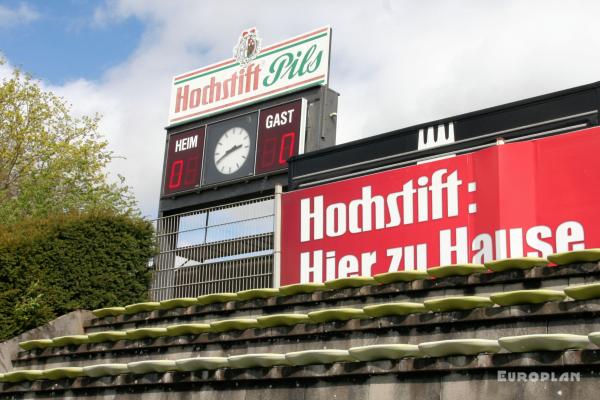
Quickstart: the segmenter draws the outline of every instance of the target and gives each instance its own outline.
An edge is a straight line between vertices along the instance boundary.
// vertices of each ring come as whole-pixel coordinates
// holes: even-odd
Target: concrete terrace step
[[[512,352],[517,353],[547,351],[559,352],[571,350],[583,350],[590,346],[600,332],[594,332],[587,335],[561,334],[539,334],[514,336],[495,339],[454,339],[420,343],[416,345],[400,344],[369,345],[347,349],[314,349],[284,353],[250,353],[226,357],[196,357],[173,360],[156,359],[132,362],[127,364],[94,364],[83,367],[65,367],[15,371],[0,375],[0,382],[13,383],[38,380],[58,380],[68,378],[114,376],[124,374],[146,375],[150,373],[179,372],[194,372],[200,370],[213,370],[223,368],[233,369],[281,366],[286,365],[300,366],[318,364],[331,364],[341,362],[350,362],[388,360],[397,360],[405,358],[442,357],[460,355],[469,356],[486,353]]]
[[[182,323],[202,323],[221,319],[283,313],[307,313],[321,308],[363,306],[372,304],[402,301],[415,301],[419,302],[432,297],[488,294],[505,291],[543,288],[548,289],[562,289],[567,286],[595,282],[600,278],[600,265],[596,263],[584,263],[553,267],[538,267],[528,270],[512,270],[501,272],[493,272],[479,273],[467,276],[454,276],[436,279],[427,279],[378,285],[369,285],[357,288],[350,288],[243,301],[234,301],[166,310],[159,310],[136,314],[92,319],[86,327],[86,333],[110,330],[121,330],[152,326],[164,326]]]
[[[259,393],[267,391],[275,398],[298,398],[299,393],[305,398],[328,398],[334,395],[341,398],[396,398],[398,387],[420,396],[415,398],[437,398],[443,392],[468,388],[472,391],[485,388],[488,394],[492,390],[498,390],[498,399],[522,398],[523,385],[507,385],[505,380],[515,379],[516,371],[520,373],[535,373],[540,380],[540,368],[546,375],[557,374],[552,379],[535,386],[538,397],[544,398],[555,389],[576,391],[580,398],[595,398],[596,376],[600,371],[600,349],[549,352],[481,354],[470,356],[453,356],[434,358],[411,358],[363,362],[344,362],[327,365],[289,366],[277,366],[266,368],[201,370],[193,372],[172,372],[138,375],[128,374],[95,378],[83,377],[53,381],[39,381],[2,384],[1,398],[66,398],[72,396],[84,396],[89,399],[112,399],[121,394],[128,399],[166,399],[164,392],[171,392],[175,398],[192,395],[211,400],[226,398],[224,391],[235,387],[236,394],[241,391],[246,399],[260,399]],[[571,382],[557,381],[566,373]]]
[[[446,339],[471,338],[494,339],[500,336],[514,336],[524,334],[555,333],[567,333],[584,334],[600,330],[600,299],[583,301],[570,301],[503,307],[483,308],[461,311],[415,314],[344,321],[335,321],[318,324],[300,324],[292,326],[277,327],[195,335],[103,343],[65,347],[49,348],[19,353],[13,363],[16,369],[32,369],[65,366],[80,366],[102,363],[124,363],[147,358],[178,359],[199,356],[225,356],[252,353],[283,353],[311,348],[348,348],[367,345],[398,343],[415,344]]]

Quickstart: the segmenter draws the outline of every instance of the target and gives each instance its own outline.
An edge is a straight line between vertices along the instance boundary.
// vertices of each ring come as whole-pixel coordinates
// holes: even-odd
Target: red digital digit
[[[182,180],[184,161],[182,160],[178,160],[172,163],[171,172],[169,182],[169,189],[174,189],[178,188],[181,184],[181,178]],[[176,182],[174,182],[174,178],[176,178]]]
[[[198,174],[197,174],[199,167],[199,156],[195,156],[187,159],[187,166],[185,169],[185,173],[184,184],[187,186],[198,182]]]
[[[290,158],[297,154],[302,144],[303,136],[302,131],[304,122],[306,117],[305,112],[305,100],[298,99],[293,101],[281,104],[265,109],[261,109],[259,115],[259,121],[257,135],[257,148],[255,172],[257,175],[270,174],[280,174],[284,172],[287,167],[287,163]]]
[[[277,139],[272,137],[265,140],[264,150],[261,161],[262,168],[268,168],[274,164],[276,155]]]
[[[167,147],[165,157],[165,165],[162,195],[169,196],[181,192],[197,188],[200,184],[200,177],[202,173],[202,162],[204,142],[206,127],[202,126],[181,132],[169,134]]]
[[[290,132],[281,136],[281,139],[279,155],[279,164],[284,165],[287,161],[288,158],[292,157],[294,152],[295,136],[295,132]],[[286,148],[286,144],[288,145]]]

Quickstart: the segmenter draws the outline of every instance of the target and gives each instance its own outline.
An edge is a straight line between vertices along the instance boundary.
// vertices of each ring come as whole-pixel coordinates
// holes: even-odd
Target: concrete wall
[[[236,384],[232,383],[216,386],[207,385],[185,389],[148,388],[131,391],[109,389],[99,392],[91,391],[87,393],[69,391],[52,394],[28,393],[18,399],[75,399],[98,400],[118,399],[123,400],[185,400],[189,399],[216,400],[339,400],[400,400],[404,399],[425,400],[461,400],[490,398],[496,400],[541,399],[572,399],[589,400],[597,398],[597,379],[594,375],[582,373],[580,381],[566,382],[504,382],[498,381],[496,372],[483,372],[478,374],[457,372],[449,374],[406,378],[399,378],[393,375],[374,376],[366,379],[342,381],[330,381],[322,380],[289,382],[282,384]]]
[[[83,334],[85,325],[94,317],[90,311],[84,310],[77,310],[62,316],[50,322],[45,325],[28,331],[7,341],[0,343],[0,373],[9,371],[13,369],[12,361],[16,356],[20,349],[18,345],[21,342],[36,339],[49,338],[66,335]]]

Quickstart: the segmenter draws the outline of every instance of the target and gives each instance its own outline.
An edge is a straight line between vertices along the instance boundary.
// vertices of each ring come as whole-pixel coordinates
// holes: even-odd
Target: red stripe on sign
[[[250,97],[233,102],[195,113],[175,118],[170,120],[170,122],[175,122],[180,120],[189,118],[205,114],[244,102],[248,101],[275,93],[284,90],[297,86],[315,81],[324,78],[325,75],[319,75],[319,76],[303,81],[294,84],[288,85],[284,87]]]
[[[278,43],[269,47],[262,49],[261,53],[269,51],[296,41],[301,40],[303,39],[325,31],[329,29],[330,28],[326,27],[306,34],[283,42]]]

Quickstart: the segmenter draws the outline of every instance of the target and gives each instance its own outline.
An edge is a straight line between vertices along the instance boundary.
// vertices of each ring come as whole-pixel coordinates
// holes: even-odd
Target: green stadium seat
[[[589,334],[588,335],[588,339],[594,344],[599,347],[600,347],[600,332],[593,332]]]
[[[600,298],[600,283],[594,283],[590,284],[580,285],[565,287],[564,291],[568,296],[576,300],[587,300],[591,299]]]
[[[213,294],[209,294],[197,297],[198,304],[203,305],[209,305],[209,304],[233,301],[237,299],[237,293],[217,293]]]
[[[280,293],[287,296],[292,295],[304,293],[310,293],[325,290],[325,283],[302,283],[300,284],[295,284],[283,286],[279,288]]]
[[[449,340],[445,340],[420,343],[418,346],[423,353],[432,357],[441,357],[455,355],[475,355],[481,353],[495,353],[501,350],[497,340],[481,339],[453,339]]]
[[[565,293],[561,291],[545,289],[535,289],[533,290],[521,290],[497,293],[490,295],[490,299],[495,303],[502,306],[508,306],[522,304],[535,304],[553,301],[563,301],[566,297]]]
[[[161,373],[168,372],[166,371],[176,370],[176,365],[175,361],[171,360],[148,360],[144,361],[131,362],[127,364],[128,371],[134,374]]]
[[[479,273],[484,272],[487,270],[485,266],[481,264],[450,264],[452,265],[447,265],[430,268],[427,271],[428,275],[437,278],[442,278],[452,276],[464,276],[469,275],[475,273]]]
[[[132,329],[126,330],[126,340],[133,340],[149,338],[153,338],[167,336],[167,328],[139,328],[137,329]]]
[[[26,341],[19,343],[19,345],[22,349],[29,351],[29,350],[38,349],[42,349],[47,348],[53,346],[53,341],[50,339],[37,339],[33,340]]]
[[[258,326],[261,328],[266,328],[280,326],[290,326],[303,323],[306,323],[310,320],[307,314],[297,314],[289,313],[287,314],[277,314],[261,316],[257,317]]]
[[[408,314],[425,312],[427,311],[424,305],[420,303],[406,302],[397,302],[395,303],[387,303],[370,305],[363,308],[365,314],[371,317],[380,317],[398,315],[404,315]]]
[[[423,279],[426,279],[430,276],[424,271],[399,271],[397,272],[390,272],[378,274],[373,277],[375,281],[381,284],[388,284],[396,282],[404,282]]]
[[[356,276],[354,277],[343,278],[326,281],[324,284],[326,290],[330,290],[348,288],[354,288],[363,286],[379,284],[372,277],[362,276]]]
[[[125,374],[129,372],[127,364],[97,364],[99,365],[94,365],[83,367],[83,375],[86,376],[95,378],[105,376],[113,376],[123,374]]]
[[[44,370],[19,370],[17,371],[13,371],[5,373],[2,377],[2,382],[16,383],[26,381],[31,381],[43,379],[42,374]]]
[[[600,248],[592,248],[594,249],[577,250],[568,252],[558,253],[552,254],[548,256],[548,260],[558,265],[563,265],[575,263],[596,262],[600,261]]]
[[[424,301],[424,307],[433,312],[442,312],[458,310],[469,310],[477,308],[493,307],[494,303],[489,297],[481,296],[449,296],[440,298],[428,299]]]
[[[484,264],[487,268],[495,272],[499,272],[518,269],[522,270],[529,269],[536,267],[548,265],[548,261],[546,258],[534,257],[522,257],[518,258],[512,258],[499,260],[488,262]]]
[[[588,336],[583,335],[563,334],[532,334],[528,335],[504,337],[499,339],[499,344],[508,351],[518,353],[522,352],[543,351],[562,351],[572,349],[581,349],[586,348],[589,344]]]
[[[108,308],[104,308],[93,310],[92,312],[96,317],[101,318],[109,316],[116,316],[124,314],[126,310],[125,307],[106,307]]]
[[[339,362],[351,362],[355,360],[347,350],[324,349],[322,350],[309,350],[285,353],[285,358],[289,361],[291,365],[298,366],[316,364],[329,364]]]
[[[164,310],[168,310],[176,308],[188,307],[193,306],[199,304],[198,300],[195,296],[194,298],[178,298],[160,301],[159,309]]]
[[[227,367],[228,365],[228,361],[227,357],[197,357],[195,358],[191,358],[176,360],[176,366],[177,370],[182,371],[211,370]]]
[[[47,369],[42,372],[42,379],[55,380],[63,379],[67,378],[71,379],[79,377],[84,375],[82,367],[59,367],[55,368]]]
[[[191,323],[189,324],[182,324],[167,326],[166,330],[168,336],[198,335],[199,334],[210,332],[212,331],[211,325],[207,323]]]
[[[352,357],[360,361],[391,360],[412,357],[418,357],[422,355],[421,351],[417,345],[403,344],[381,344],[379,345],[373,345],[349,348],[349,352]]]
[[[260,289],[252,289],[241,291],[237,293],[237,299],[235,300],[242,301],[257,299],[263,299],[271,297],[279,296],[280,294],[279,289],[269,288],[264,288]]]
[[[239,368],[268,367],[279,365],[290,365],[290,362],[286,358],[284,354],[278,354],[263,353],[259,354],[249,354],[232,356],[228,357],[228,364],[230,368]]]
[[[234,330],[243,330],[253,328],[257,328],[258,326],[257,320],[254,318],[237,318],[212,322],[211,321],[210,325],[213,332],[224,332]]]
[[[52,339],[53,345],[55,347],[59,347],[71,345],[78,345],[88,343],[89,339],[87,335],[71,335],[58,337]]]
[[[160,309],[160,303],[158,302],[144,302],[142,303],[138,303],[125,306],[125,314],[132,315],[130,314],[135,314],[145,312],[149,312]]]
[[[126,339],[127,335],[125,331],[104,331],[102,332],[88,333],[88,342],[90,343],[113,342]]]
[[[352,308],[336,308],[334,309],[327,309],[309,312],[308,314],[309,320],[308,322],[313,324],[339,320],[361,319],[370,318],[362,309]]]

